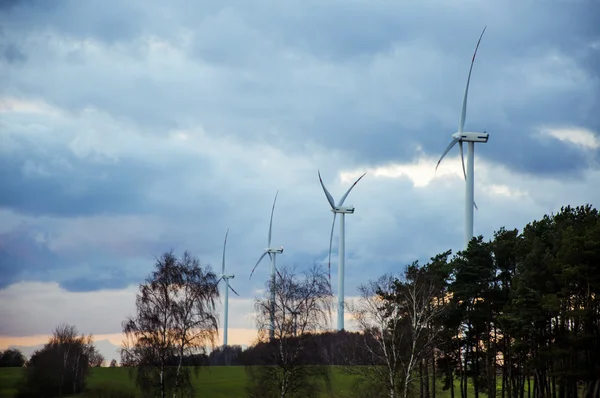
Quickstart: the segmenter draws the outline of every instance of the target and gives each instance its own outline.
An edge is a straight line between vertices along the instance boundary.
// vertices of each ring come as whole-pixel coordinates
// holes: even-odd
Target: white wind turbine
[[[229,284],[229,279],[232,279],[236,276],[232,274],[225,274],[225,256],[227,240],[229,229],[227,230],[224,242],[222,262],[222,273],[220,278],[217,283],[224,279],[226,285],[225,290],[224,316],[224,336],[223,345],[226,346],[228,345],[228,305],[229,289],[231,289],[235,295],[240,296]]]
[[[270,320],[270,339],[273,340],[275,328],[274,323],[275,301],[275,291],[274,287],[275,283],[276,263],[276,255],[283,253],[283,246],[276,248],[272,248],[271,244],[273,217],[274,210],[278,194],[277,190],[273,204],[271,213],[268,237],[268,243],[264,253],[259,258],[250,275],[250,278],[258,265],[267,254],[268,254],[271,260],[271,287]]]
[[[464,246],[466,250],[469,243],[473,236],[473,207],[477,208],[474,198],[474,145],[476,142],[483,143],[487,143],[489,136],[488,132],[479,133],[463,131],[466,117],[467,101],[468,92],[471,74],[478,47],[486,28],[485,26],[476,45],[469,72],[463,101],[462,110],[457,132],[452,135],[453,139],[440,158],[436,166],[436,171],[445,156],[457,142],[459,144],[463,171],[466,182],[465,205],[465,225]],[[468,142],[467,161],[467,167],[465,171],[463,151],[463,142]]]
[[[321,185],[333,212],[333,219],[330,238],[328,267],[329,269],[329,279],[330,277],[331,252],[333,235],[335,225],[336,215],[341,213],[340,222],[340,238],[338,260],[339,264],[338,269],[338,297],[337,318],[338,330],[344,330],[344,277],[345,243],[345,214],[353,214],[355,209],[353,206],[343,206],[345,200],[350,192],[359,181],[363,178],[366,173],[362,174],[352,185],[341,198],[337,205],[335,203],[332,196],[326,188],[323,182],[319,170],[318,172],[319,178]]]

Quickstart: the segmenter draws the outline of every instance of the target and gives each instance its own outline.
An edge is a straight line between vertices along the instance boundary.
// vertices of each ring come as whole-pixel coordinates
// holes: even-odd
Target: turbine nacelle
[[[470,132],[466,132],[460,133],[461,132],[457,132],[452,135],[453,139],[458,139],[463,142],[474,142],[487,143],[489,137],[489,133],[485,132],[481,133]]]
[[[334,213],[347,214],[353,214],[355,210],[356,209],[352,206],[335,206],[335,207],[330,210]]]
[[[267,254],[274,264],[275,260],[275,255],[283,253],[283,246],[276,248],[271,247],[272,229],[274,211],[277,198],[278,194],[278,190],[274,199],[272,208],[271,213],[267,243],[267,247],[259,258],[251,272],[250,277],[251,278],[255,270],[258,265]],[[274,279],[275,275],[274,273],[276,269],[272,268],[272,273],[271,277]],[[273,329],[273,322],[271,325]]]
[[[234,279],[235,277],[235,275],[231,274],[232,275],[227,275],[223,274],[222,276],[221,274],[221,278],[225,280],[226,279]]]

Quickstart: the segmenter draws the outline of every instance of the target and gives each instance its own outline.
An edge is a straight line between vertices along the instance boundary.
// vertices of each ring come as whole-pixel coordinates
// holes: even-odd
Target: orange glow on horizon
[[[50,335],[41,335],[19,336],[4,336],[0,335],[0,350],[4,350],[11,346],[19,346],[28,347],[42,345],[48,342]],[[257,338],[257,332],[255,329],[235,328],[229,328],[228,341],[229,345],[245,345],[249,346],[255,342]],[[122,342],[126,339],[122,333],[114,333],[112,334],[94,334],[93,337],[95,342],[106,340],[115,346],[120,347]],[[220,328],[216,341],[217,346],[222,345],[223,334]]]

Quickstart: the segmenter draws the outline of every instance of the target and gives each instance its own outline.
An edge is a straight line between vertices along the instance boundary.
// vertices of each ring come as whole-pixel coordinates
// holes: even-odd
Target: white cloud
[[[127,315],[133,314],[135,309],[135,295],[136,287],[132,286],[118,291],[68,292],[60,288],[57,283],[21,282],[0,291],[0,317],[11,320],[0,325],[0,335],[9,335],[13,336],[51,333],[58,324],[65,322],[76,325],[82,333],[91,333],[98,334],[120,332],[120,325]]]
[[[573,127],[571,128],[546,128],[541,130],[542,134],[552,137],[558,140],[576,145],[589,150],[595,150],[600,148],[600,137],[592,131],[588,129],[580,127]]]

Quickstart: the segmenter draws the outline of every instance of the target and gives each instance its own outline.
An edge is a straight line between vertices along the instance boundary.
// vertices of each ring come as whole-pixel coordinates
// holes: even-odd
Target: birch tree
[[[356,302],[350,303],[349,308],[364,338],[364,348],[370,358],[370,366],[356,367],[346,367],[347,371],[358,374],[360,379],[370,382],[369,389],[379,387],[383,393],[391,398],[409,396],[409,389],[416,377],[415,372],[416,366],[427,357],[437,332],[432,326],[436,317],[440,315],[444,307],[433,305],[437,290],[434,283],[415,263],[407,268],[403,281],[387,273],[378,279],[359,286],[360,297]]]
[[[121,350],[122,362],[137,366],[136,382],[143,392],[156,394],[163,398],[170,394],[193,393],[189,368],[184,365],[185,359],[200,354],[205,354],[208,347],[214,348],[218,328],[215,310],[215,301],[219,295],[216,275],[207,267],[202,267],[196,258],[185,252],[181,258],[177,258],[171,251],[157,259],[155,272],[140,285],[136,300],[137,315],[123,321],[123,331],[126,337]]]
[[[295,269],[285,268],[280,269],[274,282],[268,282],[264,298],[257,299],[255,304],[257,325],[260,337],[268,348],[263,353],[262,358],[257,358],[260,365],[275,365],[273,366],[251,366],[247,368],[252,380],[249,389],[250,396],[260,397],[306,397],[317,396],[323,383],[328,383],[328,367],[312,366],[308,362],[308,358],[313,356],[318,347],[313,346],[316,340],[306,338],[308,335],[323,331],[327,328],[331,320],[332,296],[326,272],[321,267],[315,266],[302,274],[297,273]],[[267,340],[272,308],[274,308],[275,331],[273,340]],[[271,290],[275,290],[275,303],[271,302]]]

